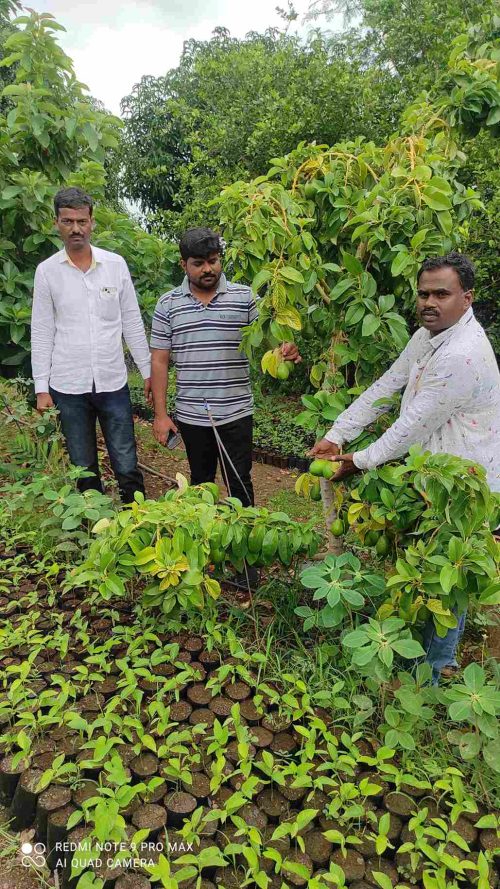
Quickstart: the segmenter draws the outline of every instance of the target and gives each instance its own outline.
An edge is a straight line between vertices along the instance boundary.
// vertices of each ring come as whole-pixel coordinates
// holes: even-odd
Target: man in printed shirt
[[[333,479],[338,480],[404,456],[415,443],[434,453],[448,453],[475,461],[485,468],[489,485],[493,491],[500,491],[500,375],[492,347],[482,327],[475,319],[472,308],[475,269],[466,257],[456,252],[446,256],[426,260],[418,273],[417,315],[422,325],[389,370],[340,415],[326,436],[312,450],[310,454],[342,463]],[[376,403],[394,394],[405,386],[399,417],[379,439],[361,451],[340,455],[340,447],[355,438],[387,408]],[[457,668],[456,649],[464,628],[464,614],[459,616],[459,625],[442,640],[430,631],[427,641],[427,659],[433,665],[434,676],[447,675]]]
[[[123,336],[144,379],[145,395],[150,396],[150,354],[135,292],[127,265],[119,255],[91,246],[90,241],[94,226],[92,199],[78,187],[59,190],[54,200],[56,226],[65,247],[38,266],[35,275],[32,317],[32,366],[38,410],[42,412],[55,405],[59,410],[61,426],[72,463],[91,471],[93,475],[78,481],[79,490],[96,489],[102,491],[97,453],[96,422],[98,418],[105,439],[112,467],[124,502],[132,502],[135,491],[144,492],[143,477],[138,467],[131,406],[122,343]]]
[[[166,444],[169,434],[179,429],[186,448],[193,485],[214,480],[219,454],[212,426],[213,421],[231,462],[224,458],[223,474],[228,480],[231,495],[240,499],[244,505],[254,504],[251,476],[252,452],[252,423],[253,403],[247,358],[240,350],[242,330],[257,318],[256,304],[249,286],[228,282],[222,271],[221,259],[224,245],[218,234],[206,228],[194,228],[187,231],[180,240],[181,266],[186,274],[181,286],[160,297],[154,313],[150,345],[152,350],[152,391],[155,411],[154,434],[159,443]],[[176,424],[167,414],[166,401],[169,363],[176,363]],[[301,360],[295,344],[287,343],[282,346],[283,358],[297,362]]]

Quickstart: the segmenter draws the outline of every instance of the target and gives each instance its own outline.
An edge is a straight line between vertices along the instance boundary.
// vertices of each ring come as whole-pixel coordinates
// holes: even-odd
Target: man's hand
[[[146,401],[149,405],[153,405],[153,401],[151,387],[151,377],[149,377],[144,379],[144,396]]]
[[[288,342],[282,344],[281,349],[281,353],[284,361],[291,361],[297,364],[302,361],[302,357],[301,357],[297,347],[294,343]]]
[[[153,424],[153,431],[155,439],[162,445],[166,445],[170,431],[176,433],[179,431],[169,416],[165,415],[164,417],[155,417]]]
[[[328,458],[333,462],[339,463],[341,464],[331,480],[334,481],[341,481],[361,471],[354,463],[353,458],[353,454],[343,454],[341,455],[332,456]]]
[[[38,393],[37,396],[36,410],[41,413],[45,412],[45,411],[54,407],[54,403],[49,393]]]
[[[339,445],[331,442],[324,438],[323,438],[313,446],[313,448],[308,452],[307,456],[315,457],[319,459],[328,459],[339,455],[340,451]]]

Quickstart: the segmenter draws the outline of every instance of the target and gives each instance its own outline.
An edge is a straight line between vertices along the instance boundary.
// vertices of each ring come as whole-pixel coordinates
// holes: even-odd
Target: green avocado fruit
[[[384,556],[389,552],[389,542],[388,538],[383,534],[378,540],[375,547],[377,555]]]
[[[309,493],[310,499],[317,502],[321,500],[321,491],[320,487],[319,482],[316,482],[311,488]]]
[[[343,536],[344,532],[344,528],[342,520],[340,518],[336,518],[332,523],[330,527],[330,533],[335,537],[339,537]]]
[[[277,379],[282,380],[287,380],[290,374],[290,370],[288,366],[289,362],[281,362],[278,366],[276,372]]]

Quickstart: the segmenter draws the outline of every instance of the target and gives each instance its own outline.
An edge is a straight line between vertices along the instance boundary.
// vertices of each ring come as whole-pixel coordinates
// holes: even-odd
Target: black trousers
[[[243,484],[242,485],[226,459],[221,469],[224,482],[229,481],[229,495],[239,498],[245,506],[254,505],[254,494],[251,478],[252,456],[252,441],[253,419],[251,415],[229,423],[217,426],[217,432]],[[214,481],[220,454],[212,427],[187,424],[181,421],[177,421],[186,449],[191,475],[191,484],[196,485],[205,482]]]

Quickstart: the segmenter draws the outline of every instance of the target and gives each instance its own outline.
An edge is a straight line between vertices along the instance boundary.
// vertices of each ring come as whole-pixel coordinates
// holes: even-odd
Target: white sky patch
[[[39,12],[50,12],[66,29],[67,33],[60,32],[59,40],[64,50],[73,59],[78,78],[87,85],[91,93],[115,114],[119,114],[121,98],[128,94],[143,75],[159,76],[178,65],[184,41],[192,38],[200,40],[209,39],[215,27],[221,26],[229,29],[232,36],[240,38],[250,31],[264,32],[268,27],[283,27],[283,23],[276,11],[276,5],[286,6],[285,0],[253,0],[246,2],[239,0],[168,0],[142,0],[136,3],[124,3],[118,0],[76,0],[70,5],[64,0],[31,0],[29,6]],[[307,0],[296,0],[295,7],[300,16],[299,23],[292,25],[292,30],[303,30],[300,22],[309,5]]]

